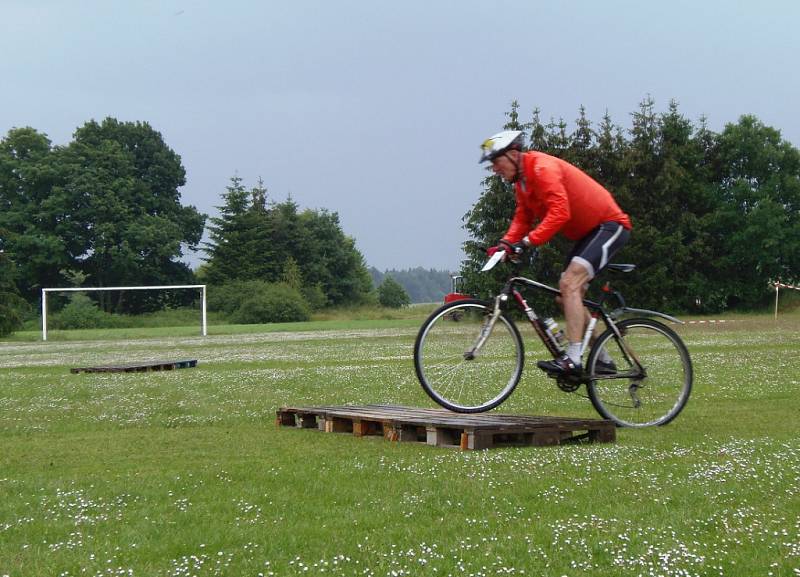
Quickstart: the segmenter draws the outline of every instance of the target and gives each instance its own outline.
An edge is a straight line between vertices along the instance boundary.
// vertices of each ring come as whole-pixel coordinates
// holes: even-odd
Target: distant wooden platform
[[[197,363],[196,359],[189,360],[167,361],[154,361],[135,363],[119,364],[103,366],[73,368],[69,369],[71,373],[81,373],[132,372],[165,371],[186,368],[195,367]]]
[[[581,442],[609,443],[616,441],[616,425],[610,420],[500,414],[496,413],[464,414],[442,410],[386,405],[368,405],[363,406],[283,407],[277,411],[277,426],[283,426],[316,429],[320,431],[351,433],[355,436],[383,436],[386,440],[404,442],[417,442],[440,447],[453,447],[465,450],[475,450],[507,446],[545,446]]]

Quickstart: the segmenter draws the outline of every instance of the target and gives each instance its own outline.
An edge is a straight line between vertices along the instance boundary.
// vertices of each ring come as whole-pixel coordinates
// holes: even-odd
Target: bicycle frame
[[[535,311],[528,303],[516,286],[522,285],[548,293],[556,297],[562,296],[560,290],[540,282],[522,276],[514,276],[509,279],[496,298],[500,299],[500,302],[507,300],[509,294],[513,296],[516,303],[525,314],[535,331],[551,354],[555,357],[559,356],[562,352],[559,345],[554,336],[544,325]],[[599,318],[620,337],[622,337],[609,314],[602,307],[602,301],[598,303],[584,298],[583,303],[590,311],[591,319],[587,326],[582,340],[581,355],[586,351]]]
[[[646,371],[613,320],[623,314],[636,314],[661,317],[677,323],[682,323],[678,319],[657,311],[630,308],[626,306],[623,297],[619,292],[611,290],[610,285],[606,284],[603,288],[603,295],[599,302],[583,298],[583,304],[589,311],[591,317],[582,339],[581,356],[585,353],[589,347],[597,323],[601,319],[606,327],[613,331],[627,360],[635,370],[629,372],[610,375],[592,375],[592,380],[628,378],[639,380],[646,376]],[[521,276],[512,276],[495,298],[494,312],[481,332],[481,335],[471,350],[465,353],[465,358],[472,358],[489,336],[503,306],[512,296],[516,304],[525,314],[534,330],[551,355],[555,358],[564,353],[555,337],[528,303],[516,286],[522,285],[542,291],[557,297],[561,296],[561,291],[555,287]],[[610,312],[604,311],[604,304],[611,297],[616,298],[620,306]]]
[[[520,275],[520,268],[516,265],[505,279],[501,290],[488,300],[476,297],[443,305],[431,313],[421,327],[414,345],[414,365],[417,376],[426,394],[442,407],[456,412],[477,413],[497,408],[514,391],[521,378],[525,361],[524,339],[510,310],[517,309],[524,313],[539,338],[554,358],[564,356],[566,344],[549,319],[541,319],[522,293],[529,288],[557,298],[562,295],[560,289]],[[584,384],[589,399],[599,414],[621,426],[640,427],[667,424],[682,411],[691,391],[693,375],[690,355],[679,335],[660,321],[641,317],[654,316],[680,323],[677,319],[660,312],[627,307],[621,294],[606,283],[597,299],[581,299],[589,314],[581,340],[581,371],[557,371],[549,362],[539,361],[537,365],[563,392],[574,393]],[[485,272],[504,260],[498,251],[481,269]],[[608,264],[608,270],[624,272],[634,271],[635,265]],[[511,264],[520,265],[519,259],[510,258]],[[582,335],[570,334],[573,339]]]

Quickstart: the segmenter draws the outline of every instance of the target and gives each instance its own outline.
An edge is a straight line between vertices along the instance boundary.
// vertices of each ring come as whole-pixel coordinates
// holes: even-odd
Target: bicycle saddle
[[[619,264],[609,263],[606,268],[610,270],[618,272],[627,273],[635,270],[636,266],[635,264]]]

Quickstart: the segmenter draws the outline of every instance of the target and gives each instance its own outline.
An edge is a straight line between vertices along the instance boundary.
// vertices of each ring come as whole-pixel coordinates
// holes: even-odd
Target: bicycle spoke
[[[415,365],[419,379],[427,393],[438,403],[453,410],[472,412],[487,410],[498,404],[509,395],[519,380],[523,361],[521,337],[511,321],[502,316],[498,318],[487,337],[486,323],[492,310],[489,305],[480,301],[468,301],[443,307],[429,318],[420,331],[415,348]],[[466,355],[474,350],[474,357]]]
[[[623,426],[641,427],[664,424],[673,419],[682,409],[688,398],[693,378],[691,363],[688,353],[679,337],[668,327],[650,319],[631,319],[620,323],[626,345],[624,348],[611,331],[607,331],[598,339],[588,362],[591,371],[599,355],[599,347],[603,346],[616,367],[616,375],[598,375],[589,384],[590,399],[599,413]],[[641,367],[631,365],[638,361]],[[634,356],[628,355],[627,347]]]

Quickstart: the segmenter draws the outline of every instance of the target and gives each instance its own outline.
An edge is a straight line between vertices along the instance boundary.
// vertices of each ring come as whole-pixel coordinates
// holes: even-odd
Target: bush
[[[22,320],[27,308],[27,303],[15,293],[10,292],[0,291],[0,337],[6,336],[22,327]]]
[[[235,306],[231,307],[230,304],[232,299],[239,291],[234,287],[234,283],[229,283],[222,285],[209,285],[207,288],[207,307],[209,311],[217,311],[227,314],[231,314],[241,302],[241,298]]]
[[[328,300],[320,283],[312,286],[305,286],[300,289],[303,296],[309,307],[313,311],[321,310],[328,304]]]
[[[114,316],[99,309],[94,301],[84,293],[71,293],[70,302],[58,313],[51,317],[51,328],[64,330],[73,329],[114,328],[118,325]]]
[[[208,288],[207,301],[208,310],[221,312],[228,316],[232,315],[242,304],[246,300],[256,294],[260,294],[267,290],[271,283],[255,280],[250,281],[235,281],[221,285],[213,285]]]
[[[295,322],[308,320],[310,316],[310,310],[303,297],[298,291],[283,283],[270,284],[264,283],[265,287],[243,299],[238,307],[230,316],[231,322],[242,324],[258,324],[276,322]]]

